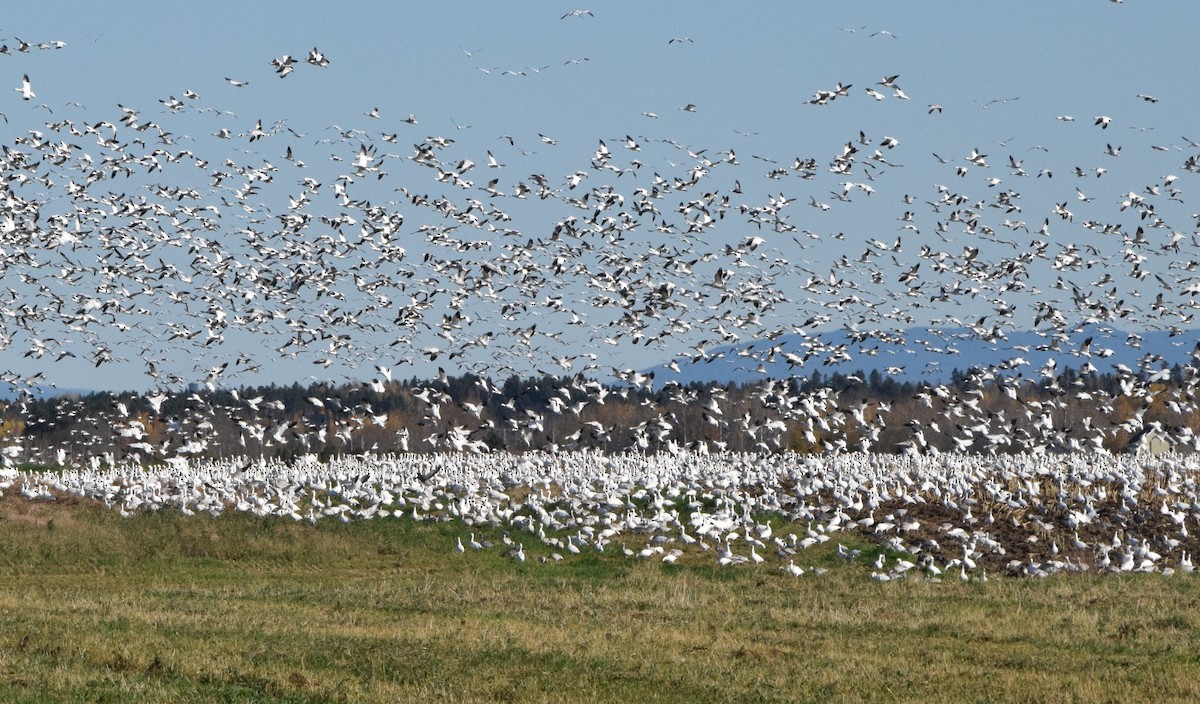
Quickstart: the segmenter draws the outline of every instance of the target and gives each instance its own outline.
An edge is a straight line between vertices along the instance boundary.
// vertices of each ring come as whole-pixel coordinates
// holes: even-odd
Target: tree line
[[[606,383],[580,376],[491,379],[472,374],[408,380],[251,386],[234,389],[194,386],[183,392],[103,392],[19,399],[0,407],[0,438],[7,459],[45,465],[130,459],[153,463],[176,457],[270,457],[288,460],[304,454],[326,458],[343,454],[458,451],[518,452],[590,449],[605,452],[737,451],[742,452],[1014,452],[1123,451],[1147,431],[1157,432],[1179,451],[1196,450],[1200,419],[1194,400],[1196,368],[1178,365],[1160,372],[1100,373],[1069,368],[1032,378],[977,369],[955,370],[946,383],[902,381],[876,371],[821,374],[751,383]]]

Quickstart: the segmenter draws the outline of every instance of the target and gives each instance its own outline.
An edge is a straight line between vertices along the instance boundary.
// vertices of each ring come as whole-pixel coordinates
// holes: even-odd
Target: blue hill
[[[1008,332],[1003,340],[987,341],[968,328],[911,328],[901,331],[851,332],[843,329],[805,334],[788,334],[769,341],[756,341],[709,350],[707,356],[677,361],[678,371],[667,363],[643,371],[653,371],[657,385],[671,380],[681,383],[743,383],[769,378],[806,377],[819,370],[822,374],[878,371],[900,381],[946,382],[955,369],[995,367],[1031,378],[1052,359],[1058,368],[1080,368],[1089,363],[1100,373],[1114,372],[1118,364],[1136,370],[1145,362],[1150,369],[1189,363],[1200,331],[1189,331],[1177,336],[1165,331],[1130,332],[1092,326],[1079,329],[1068,338],[1038,331]]]

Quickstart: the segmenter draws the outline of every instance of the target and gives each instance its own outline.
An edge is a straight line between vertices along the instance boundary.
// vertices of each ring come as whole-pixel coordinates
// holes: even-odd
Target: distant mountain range
[[[1158,355],[1162,360],[1152,358],[1151,369],[1188,363],[1200,337],[1200,331],[1192,330],[1174,336],[1168,331],[1131,332],[1089,325],[1072,333],[1068,339],[1037,331],[1008,332],[1003,340],[987,341],[968,328],[911,328],[907,330],[853,334],[845,329],[813,333],[784,335],[769,341],[755,341],[709,349],[706,356],[676,362],[677,369],[666,363],[643,371],[654,372],[656,386],[668,381],[683,383],[743,383],[769,378],[808,377],[816,370],[824,374],[878,371],[899,381],[947,382],[953,371],[996,366],[1033,378],[1053,358],[1058,369],[1080,368],[1089,362],[1100,373],[1112,373],[1120,364],[1136,371],[1148,355]]]
[[[807,377],[817,370],[823,375],[879,372],[900,382],[947,382],[953,371],[992,366],[1033,378],[1053,358],[1058,369],[1079,368],[1090,362],[1100,373],[1112,373],[1119,364],[1136,371],[1148,355],[1154,356],[1151,369],[1193,362],[1193,352],[1200,344],[1200,329],[1172,335],[1169,331],[1132,332],[1086,325],[1065,338],[1038,331],[1007,332],[1005,338],[990,343],[968,328],[940,328],[914,327],[901,331],[861,331],[855,334],[845,329],[781,336],[775,339],[732,344],[707,350],[705,356],[677,362],[677,370],[667,363],[640,371],[654,374],[656,388],[669,381],[686,383],[745,383],[770,378]],[[37,387],[35,396],[87,395],[91,390],[80,388],[57,388]],[[16,398],[15,388],[0,385],[0,400],[10,401]]]

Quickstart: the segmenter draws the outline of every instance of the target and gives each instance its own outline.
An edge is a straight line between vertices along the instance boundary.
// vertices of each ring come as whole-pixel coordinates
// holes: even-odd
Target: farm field
[[[848,542],[865,554],[851,565],[835,557],[832,540],[802,554],[806,574],[796,578],[771,564],[718,567],[709,559],[689,554],[673,565],[627,557],[615,548],[540,563],[549,550],[529,543],[529,559],[518,563],[494,549],[456,553],[453,545],[467,530],[457,522],[417,522],[404,518],[310,524],[238,513],[186,516],[173,511],[141,512],[127,518],[85,499],[34,502],[6,495],[0,511],[0,700],[16,702],[107,701],[782,701],[1160,701],[1194,699],[1200,692],[1196,629],[1200,582],[1186,574],[1058,575],[1045,579],[995,577],[985,582],[930,581],[919,575],[882,584],[870,578],[871,544]]]

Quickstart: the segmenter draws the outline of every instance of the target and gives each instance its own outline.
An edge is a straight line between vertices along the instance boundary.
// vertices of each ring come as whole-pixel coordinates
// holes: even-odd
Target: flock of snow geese
[[[219,515],[230,510],[293,521],[352,521],[402,517],[417,521],[458,521],[464,531],[447,551],[494,549],[525,562],[527,545],[548,564],[588,551],[618,552],[632,559],[736,565],[768,563],[791,574],[822,573],[825,568],[806,559],[806,550],[833,540],[837,556],[871,570],[871,577],[883,581],[917,575],[934,579],[986,580],[988,572],[1042,577],[1059,572],[1191,574],[1200,516],[1197,457],[1069,456],[1061,457],[997,456],[984,463],[968,455],[910,456],[851,454],[822,456],[721,454],[642,455],[586,452],[555,455],[541,453],[472,455],[446,453],[339,458],[324,464],[311,455],[293,463],[259,460],[173,462],[153,469],[130,463],[110,467],[102,464],[50,474],[4,470],[0,488],[14,487],[31,500],[52,500],[65,494],[93,499],[123,514],[163,510]],[[865,543],[883,548],[860,560]]]
[[[1195,462],[1183,456],[1151,462],[1093,454],[1045,456],[1047,448],[1092,452],[1114,431],[1138,432],[1144,410],[1165,402],[1183,418],[1195,418],[1196,352],[1174,388],[1160,383],[1172,373],[1161,351],[1146,350],[1137,368],[1105,365],[1113,350],[1092,348],[1089,330],[1115,326],[1167,331],[1190,347],[1200,291],[1200,214],[1187,214],[1184,192],[1200,174],[1200,143],[1115,144],[1122,112],[1078,121],[1071,115],[1046,116],[1069,130],[1090,130],[1094,149],[1068,168],[1049,147],[972,144],[955,156],[928,155],[901,136],[850,129],[832,144],[809,144],[801,155],[737,154],[732,146],[684,144],[661,132],[657,113],[640,112],[648,133],[597,136],[570,169],[546,172],[574,148],[549,134],[501,135],[479,154],[458,145],[461,130],[425,129],[416,114],[392,118],[374,107],[362,113],[364,124],[301,134],[285,119],[246,118],[186,87],[152,105],[93,110],[46,94],[35,75],[23,75],[3,119],[16,135],[0,155],[0,354],[20,362],[0,371],[22,400],[54,381],[54,364],[140,365],[153,389],[109,418],[138,442],[136,411],[156,416],[165,399],[190,382],[226,389],[283,361],[308,361],[316,371],[375,369],[364,395],[391,382],[391,370],[427,362],[494,378],[516,375],[571,375],[583,397],[559,399],[543,413],[576,415],[619,385],[654,388],[654,378],[609,359],[667,359],[673,369],[736,353],[752,371],[781,357],[796,374],[875,354],[904,327],[929,324],[933,349],[938,329],[957,327],[1004,350],[1011,331],[1036,330],[1054,358],[1035,372],[1024,349],[976,373],[1022,402],[1034,434],[979,408],[978,399],[921,391],[946,421],[912,428],[909,457],[844,454],[870,445],[826,444],[830,458],[773,456],[784,421],[828,429],[864,414],[821,391],[796,397],[764,377],[761,398],[775,416],[752,429],[763,436],[760,455],[725,455],[718,445],[677,446],[670,417],[644,428],[660,455],[487,456],[477,428],[444,424],[433,443],[443,455],[341,458],[328,465],[205,461],[204,401],[175,447],[140,447],[151,465],[92,457],[59,475],[19,474],[20,444],[4,448],[7,481],[35,500],[62,492],[92,497],[121,510],[246,511],[308,520],[398,515],[505,527],[520,559],[527,534],[567,554],[638,542],[641,557],[673,561],[689,551],[709,552],[722,564],[779,560],[794,574],[805,547],[857,530],[914,559],[876,565],[880,580],[912,572],[982,576],[981,562],[1029,574],[1081,569],[1191,571],[1188,525],[1196,519]],[[1054,419],[1055,403],[1018,398],[1023,378],[1046,383],[1059,402],[1096,393],[1055,384],[1067,365],[1118,375],[1132,418],[1097,421],[1071,436]],[[910,101],[900,75],[832,82],[816,90],[804,109],[887,108]],[[337,71],[337,60],[314,47],[305,55],[264,58],[262,69],[295,83],[308,71]],[[1039,451],[1017,457],[926,457],[934,431],[954,436],[957,447]],[[1162,175],[1121,185],[1116,200],[1086,194],[1121,177],[1135,147]],[[70,51],[62,41],[14,41],[0,48],[4,62],[34,51]],[[904,177],[904,163],[919,159],[940,170],[938,182],[921,186]],[[1194,427],[1162,429],[1180,451],[1200,448]],[[768,511],[809,526],[804,534],[772,535]],[[923,119],[952,119],[948,101],[921,95]],[[836,216],[861,208],[871,235],[853,235]],[[813,333],[823,328],[846,331],[853,344],[829,345]],[[1131,103],[1160,110],[1159,98],[1131,90]],[[972,109],[1005,110],[1015,97],[981,102]],[[253,91],[258,80],[224,79],[235,91]],[[718,404],[705,416],[718,426],[731,422]],[[775,342],[787,334],[806,337],[799,350]],[[260,442],[281,431],[247,423]],[[591,10],[573,10],[563,20],[593,22]],[[1115,399],[1095,399],[1100,418]],[[679,118],[703,110],[688,102]]]

